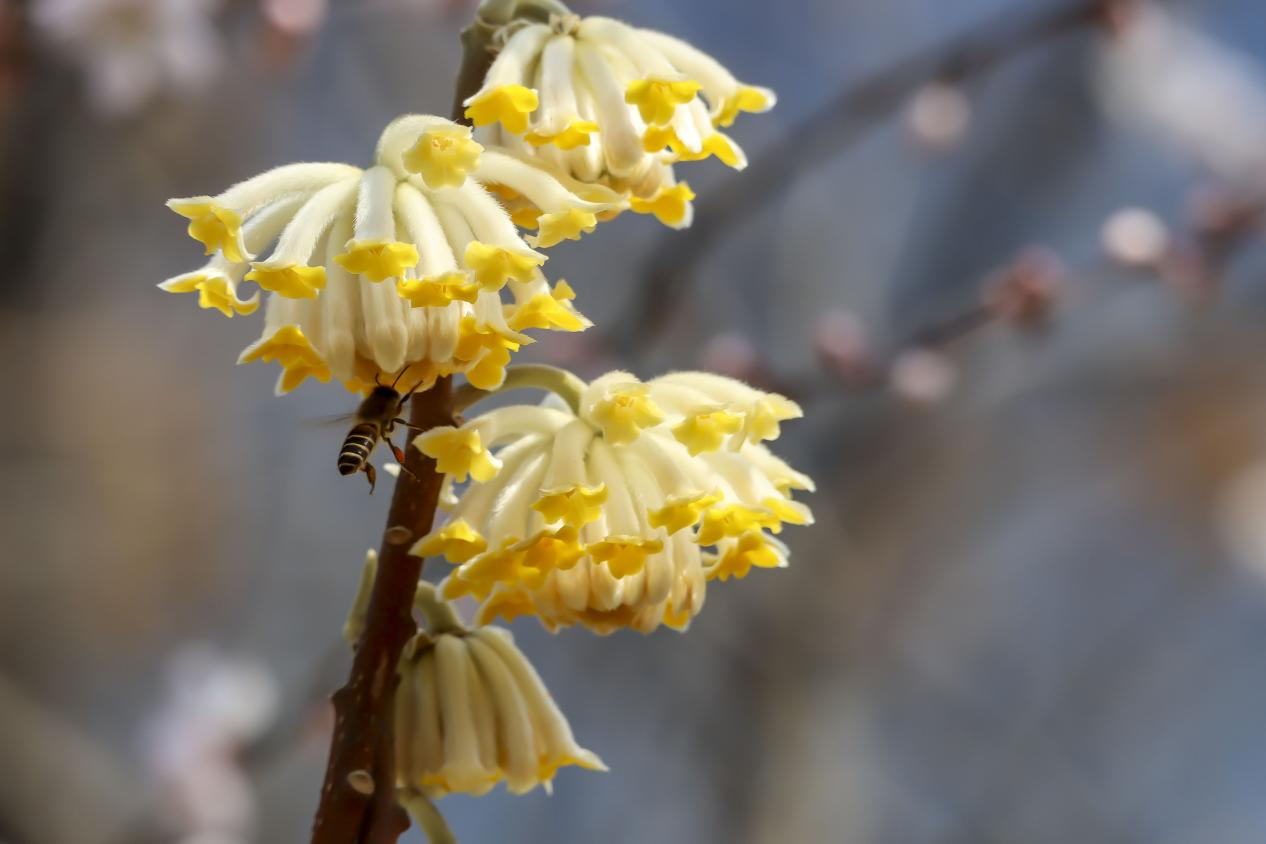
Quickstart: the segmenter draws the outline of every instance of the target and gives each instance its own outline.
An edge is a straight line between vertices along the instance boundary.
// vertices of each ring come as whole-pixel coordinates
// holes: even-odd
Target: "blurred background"
[[[460,841],[839,842],[846,844],[1258,843],[1266,839],[1266,365],[1266,243],[1266,6],[1255,0],[1111,3],[1082,0],[788,0],[784,2],[577,0],[573,8],[672,32],[712,53],[745,80],[776,88],[779,107],[734,129],[754,163],[741,177],[714,163],[689,166],[699,201],[696,228],[678,234],[631,215],[551,254],[598,328],[579,338],[542,338],[529,356],[593,373],[617,365],[647,377],[670,368],[709,368],[790,393],[808,417],[785,428],[775,450],[817,478],[816,527],[792,531],[793,567],[716,586],[689,634],[548,635],[532,622],[513,627],[583,741],[612,767],[604,776],[564,769],[553,794],[441,801]],[[382,126],[401,111],[448,112],[465,0],[2,0],[0,13],[0,501],[0,841],[6,844],[240,844],[305,840],[323,772],[331,718],[324,702],[351,661],[338,637],[368,546],[377,543],[388,498],[333,471],[342,432],[305,423],[352,407],[340,389],[312,384],[277,400],[270,367],[235,367],[236,352],[259,334],[258,318],[227,321],[153,285],[202,262],[165,198],[208,192],[292,159],[364,161]]]

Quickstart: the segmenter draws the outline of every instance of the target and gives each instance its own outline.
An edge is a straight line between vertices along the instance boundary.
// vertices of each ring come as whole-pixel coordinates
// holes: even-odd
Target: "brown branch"
[[[397,804],[394,750],[394,694],[398,680],[396,668],[404,647],[416,630],[411,608],[423,561],[408,552],[413,541],[431,529],[442,481],[434,461],[409,446],[404,467],[396,483],[379,554],[379,563],[367,614],[366,627],[356,652],[349,680],[333,697],[336,716],[331,752],[311,840],[313,844],[392,844],[409,826],[408,814]],[[442,378],[429,390],[414,397],[410,410],[410,423],[423,430],[451,423],[451,379]]]
[[[654,251],[634,313],[607,342],[610,347],[626,351],[664,330],[697,276],[695,268],[709,250],[794,184],[797,177],[839,154],[902,105],[922,86],[934,80],[959,81],[991,71],[1027,49],[1102,22],[1113,0],[1076,0],[1017,13],[1013,9],[942,45],[901,60],[849,86],[795,126],[785,136],[755,157],[741,179],[734,179],[696,204],[694,225],[686,236],[669,233],[666,246]]]

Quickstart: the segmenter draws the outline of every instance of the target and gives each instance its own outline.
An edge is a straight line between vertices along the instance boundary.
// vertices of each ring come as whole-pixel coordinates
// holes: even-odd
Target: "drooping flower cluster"
[[[446,599],[472,595],[481,603],[479,621],[536,614],[550,629],[580,623],[604,634],[625,625],[649,633],[662,623],[683,630],[702,607],[707,580],[746,576],[752,567],[773,568],[787,565],[787,549],[774,535],[786,524],[810,524],[810,509],[792,499],[794,489],[813,489],[812,481],[772,454],[761,442],[778,437],[780,422],[801,415],[793,401],[706,373],[675,373],[645,383],[616,371],[571,391],[571,405],[511,406],[493,410],[458,427],[437,428],[416,438],[415,444],[457,482],[473,481],[451,508],[449,521],[416,544],[416,555],[441,555],[458,566],[442,584]]]
[[[245,280],[270,293],[262,337],[241,353],[240,362],[275,361],[284,368],[277,389],[286,393],[310,376],[324,382],[334,377],[356,392],[408,367],[403,383],[427,385],[440,375],[464,373],[473,384],[487,389],[499,385],[511,352],[533,340],[522,332],[532,328],[579,331],[590,324],[570,303],[575,294],[565,282],[550,286],[540,268],[547,258],[540,250],[593,229],[597,214],[621,208],[621,201],[607,188],[578,185],[505,151],[486,149],[471,139],[470,129],[437,117],[412,115],[395,120],[382,134],[372,168],[326,163],[285,165],[243,182],[218,195],[171,199],[169,207],[190,220],[189,233],[213,256],[203,268],[171,278],[159,286],[171,292],[197,292],[200,305],[230,316],[255,312],[260,293],[243,300],[237,290]],[[534,205],[536,234],[524,239],[491,190],[512,190]],[[501,290],[509,288],[513,304],[503,305]]]
[[[664,224],[680,228],[690,225],[693,193],[685,182],[677,182],[671,164],[714,157],[739,170],[747,165],[742,149],[720,129],[731,126],[740,112],[763,112],[775,104],[773,91],[740,83],[717,60],[675,37],[630,26],[610,18],[563,15],[544,23],[527,23],[509,32],[479,91],[466,100],[467,116],[480,128],[479,137],[541,158],[585,182],[605,184],[629,196],[632,211],[655,214]]]

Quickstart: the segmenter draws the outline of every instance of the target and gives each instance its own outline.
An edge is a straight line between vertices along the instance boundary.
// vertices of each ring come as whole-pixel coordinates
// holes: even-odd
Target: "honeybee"
[[[354,415],[355,422],[345,438],[338,456],[337,466],[340,474],[345,476],[361,472],[365,472],[372,494],[376,484],[376,470],[369,458],[380,439],[387,444],[404,472],[405,453],[391,441],[391,436],[397,424],[411,428],[416,427],[400,417],[407,402],[417,390],[416,386],[407,393],[401,394],[396,388],[400,375],[389,385],[378,384],[362,401]]]

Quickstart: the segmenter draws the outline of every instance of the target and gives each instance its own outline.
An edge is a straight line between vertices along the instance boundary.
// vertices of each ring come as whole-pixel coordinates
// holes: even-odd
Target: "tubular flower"
[[[635,28],[608,17],[555,16],[549,23],[534,23],[511,30],[478,92],[465,101],[468,115],[478,128],[476,137],[537,157],[584,182],[602,184],[640,201],[629,206],[638,213],[653,213],[667,226],[682,227],[690,225],[689,188],[676,182],[671,163],[715,157],[736,170],[746,167],[746,158],[737,144],[719,129],[731,126],[740,111],[761,112],[773,107],[776,98],[771,90],[741,84],[716,60],[679,39],[653,31]],[[665,213],[665,202],[674,202],[685,208]]]
[[[437,602],[428,584],[420,584],[419,605],[430,603],[428,632],[418,634],[407,646],[399,668],[400,680],[395,699],[397,786],[412,789],[434,798],[453,792],[482,795],[502,780],[513,794],[523,794],[543,785],[548,792],[558,769],[571,764],[597,771],[607,770],[599,757],[578,745],[566,720],[537,673],[506,630],[496,627],[462,628],[449,606]]]
[[[707,580],[745,576],[753,568],[785,567],[788,551],[775,536],[786,524],[811,524],[810,509],[790,497],[794,489],[813,489],[812,481],[773,455],[761,441],[777,437],[779,422],[801,415],[795,403],[718,375],[679,372],[646,382],[619,371],[560,391],[563,401],[501,407],[474,418],[458,428],[440,428],[416,438],[415,445],[441,462],[450,457],[457,481],[480,466],[483,478],[465,488],[450,509],[449,523],[418,542],[413,553],[444,555],[457,566],[440,586],[446,599],[471,595],[481,604],[478,619],[483,624],[498,616],[536,615],[550,629],[581,623],[603,634],[624,626],[648,633],[663,623],[682,630],[702,607]],[[470,553],[476,539],[489,550]],[[454,537],[462,538],[452,554],[447,550]]]
[[[170,200],[169,207],[190,220],[189,232],[212,256],[204,268],[163,281],[160,287],[171,292],[197,292],[200,305],[230,315],[252,313],[259,306],[259,293],[243,299],[237,289],[246,280],[269,292],[262,337],[243,352],[239,361],[274,361],[284,367],[277,391],[287,392],[309,376],[325,382],[334,377],[357,393],[381,378],[404,373],[401,384],[425,386],[442,374],[465,373],[481,388],[499,385],[511,353],[532,340],[520,332],[525,328],[578,331],[591,324],[573,308],[571,287],[551,288],[540,268],[547,257],[537,250],[591,229],[598,215],[616,212],[623,203],[608,189],[585,188],[504,150],[486,149],[471,138],[469,129],[437,117],[408,115],[389,125],[379,140],[375,163],[368,170],[342,164],[291,164],[242,182],[219,195]],[[508,211],[494,198],[493,191],[512,193],[540,211],[542,235],[521,239]],[[502,290],[509,288],[511,303],[503,303]]]

